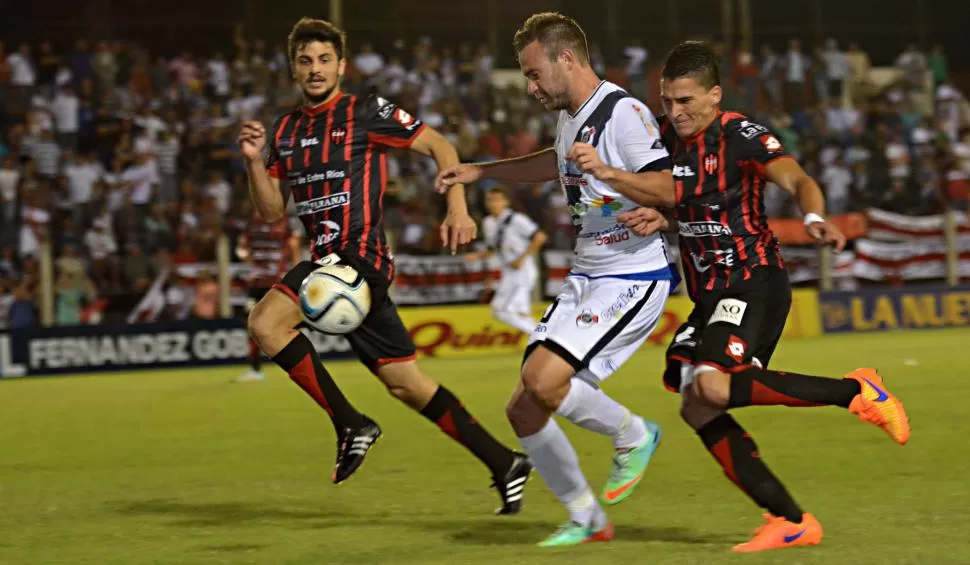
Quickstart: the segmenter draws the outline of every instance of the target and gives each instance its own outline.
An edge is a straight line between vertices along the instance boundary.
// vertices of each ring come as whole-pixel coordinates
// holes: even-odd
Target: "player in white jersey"
[[[511,209],[509,200],[502,188],[494,187],[487,192],[485,205],[490,214],[481,222],[487,251],[466,254],[465,261],[475,261],[497,256],[501,265],[501,278],[490,303],[494,318],[530,335],[537,324],[531,314],[532,304],[531,297],[538,278],[538,269],[534,255],[545,244],[547,237],[529,217]]]
[[[551,415],[558,414],[579,426],[612,437],[614,446],[613,468],[602,494],[603,503],[614,504],[628,497],[640,480],[660,440],[660,427],[635,415],[607,395],[596,385],[615,371],[644,343],[662,315],[672,278],[661,234],[639,237],[618,221],[616,215],[642,205],[619,192],[637,194],[629,186],[670,188],[673,182],[669,157],[661,142],[657,123],[645,105],[611,83],[600,80],[590,66],[586,36],[576,22],[555,12],[530,16],[513,39],[529,91],[549,110],[560,110],[555,147],[522,157],[484,164],[463,164],[444,170],[436,181],[440,192],[452,185],[490,178],[502,182],[541,182],[560,179],[577,233],[576,261],[560,292],[532,334],[521,370],[521,380],[507,408],[508,419],[540,475],[568,510],[571,519],[539,545],[560,546],[613,539],[613,529],[581,471],[575,451]]]

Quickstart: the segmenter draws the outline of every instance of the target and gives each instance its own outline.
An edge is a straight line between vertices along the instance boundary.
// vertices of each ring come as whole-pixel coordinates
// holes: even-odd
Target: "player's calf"
[[[467,449],[487,466],[491,472],[494,486],[499,492],[503,506],[497,510],[497,514],[515,514],[521,509],[524,487],[532,468],[526,457],[507,448],[490,435],[466,409],[457,397],[445,387],[438,384],[422,372],[414,360],[387,363],[377,369],[376,374],[391,394],[437,425],[442,432]]]
[[[782,517],[794,524],[801,522],[803,513],[782,484],[771,472],[762,459],[754,440],[731,416],[722,410],[710,406],[696,397],[692,387],[685,390],[682,397],[681,417],[695,431],[705,447],[721,467],[726,477],[757,504],[775,516]]]

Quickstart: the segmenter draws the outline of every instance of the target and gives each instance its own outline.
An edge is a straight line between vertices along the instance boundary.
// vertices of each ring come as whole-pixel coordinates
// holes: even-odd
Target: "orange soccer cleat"
[[[848,374],[845,378],[852,379],[859,382],[861,391],[852,401],[849,406],[849,411],[858,416],[860,420],[874,424],[880,427],[893,439],[901,445],[905,445],[910,437],[910,424],[901,402],[887,390],[880,375],[872,368],[860,368]]]
[[[742,553],[757,552],[792,547],[816,545],[822,541],[823,532],[820,524],[812,514],[804,513],[801,524],[790,522],[783,518],[765,514],[766,523],[755,530],[754,535],[750,541],[734,546],[733,551]]]

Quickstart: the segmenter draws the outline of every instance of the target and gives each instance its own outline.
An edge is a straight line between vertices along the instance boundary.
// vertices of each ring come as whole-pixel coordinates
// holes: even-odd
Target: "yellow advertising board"
[[[525,334],[492,318],[489,308],[485,305],[456,305],[435,307],[400,307],[400,314],[412,337],[420,355],[431,357],[447,357],[497,355],[519,355],[524,349],[528,339]],[[796,289],[793,294],[793,305],[783,334],[785,338],[813,337],[821,334],[817,293],[813,290]],[[649,344],[666,346],[678,328],[686,319],[694,305],[685,296],[673,296],[667,302],[663,316],[649,340]],[[535,305],[534,314],[537,320],[541,317],[547,304]]]

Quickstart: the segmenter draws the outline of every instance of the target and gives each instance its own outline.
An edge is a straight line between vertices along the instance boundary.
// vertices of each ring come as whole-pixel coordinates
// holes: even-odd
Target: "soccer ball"
[[[371,294],[368,284],[360,274],[351,266],[337,263],[319,267],[307,276],[301,284],[299,295],[302,314],[307,325],[314,329],[327,334],[345,334],[356,330],[367,316],[371,306]]]

